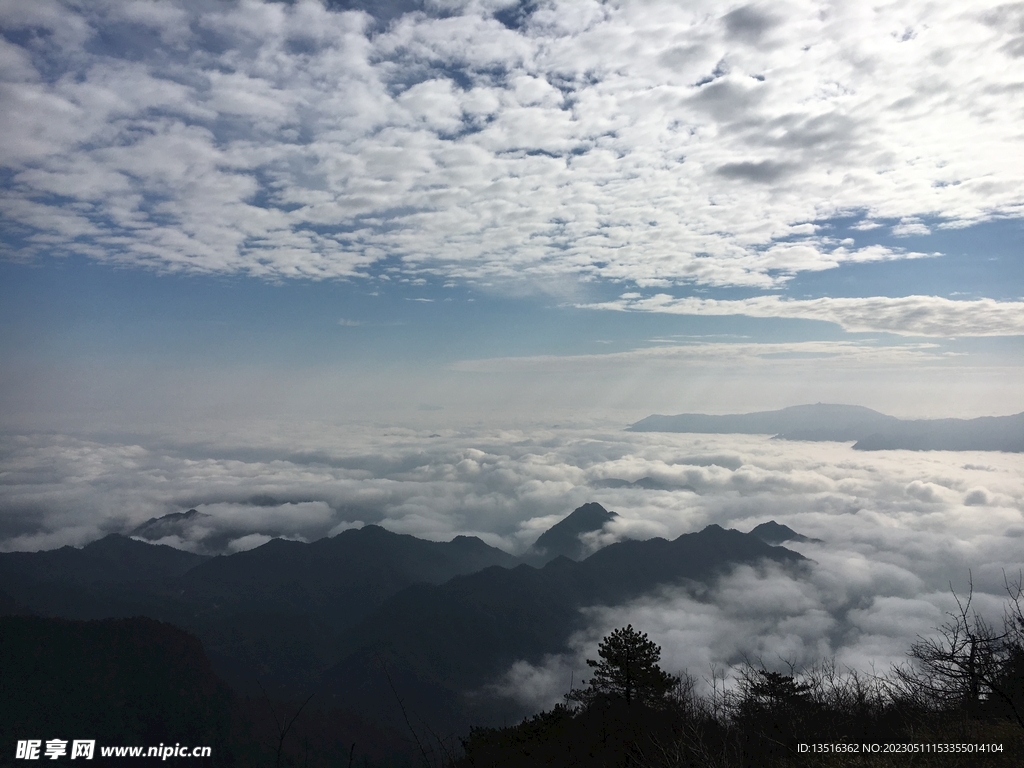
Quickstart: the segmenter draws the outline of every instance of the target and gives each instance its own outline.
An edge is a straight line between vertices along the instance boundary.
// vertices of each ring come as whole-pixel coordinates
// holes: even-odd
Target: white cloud
[[[775,368],[786,365],[801,369],[818,367],[826,360],[830,368],[856,368],[868,365],[917,365],[940,362],[944,354],[935,346],[928,344],[912,344],[881,346],[851,342],[825,342],[809,341],[787,343],[701,342],[686,344],[667,344],[621,352],[564,356],[548,355],[465,360],[451,364],[453,369],[462,372],[491,373],[507,373],[519,371],[578,373],[620,370],[627,365],[661,366],[673,368],[690,364],[726,369],[741,369]]]
[[[930,229],[919,220],[911,218],[912,219],[905,219],[892,228],[892,233],[899,237],[903,237],[915,235],[927,235],[931,233]]]
[[[783,243],[823,218],[862,210],[870,221],[897,220],[896,234],[924,233],[927,219],[963,224],[995,216],[1021,216],[1024,173],[1014,115],[1022,98],[1009,64],[1019,42],[996,2],[966,6],[909,1],[896,8],[794,2],[765,11],[708,3],[544,4],[515,31],[489,15],[501,4],[456,4],[443,14],[409,13],[381,31],[364,12],[334,12],[313,1],[284,5],[252,1],[233,6],[187,3],[6,4],[0,11],[0,26],[33,40],[21,46],[3,43],[4,81],[0,89],[0,162],[9,175],[0,209],[20,237],[6,246],[12,254],[70,253],[163,269],[316,277],[366,275],[380,259],[396,258],[409,273],[435,272],[459,280],[536,285],[554,291],[568,278],[774,286],[798,271],[826,269],[847,261],[912,257],[899,251],[851,251],[817,242]]]
[[[935,296],[793,299],[772,295],[736,300],[720,300],[689,297],[676,298],[664,293],[645,298],[631,292],[614,301],[580,306],[588,308],[693,315],[738,315],[819,320],[838,324],[850,332],[885,332],[911,336],[953,337],[964,336],[1011,336],[1024,335],[1024,302],[996,301],[991,299],[953,300]]]
[[[227,546],[227,552],[232,553],[246,551],[256,548],[272,540],[273,537],[262,534],[255,533],[240,537],[229,542]]]

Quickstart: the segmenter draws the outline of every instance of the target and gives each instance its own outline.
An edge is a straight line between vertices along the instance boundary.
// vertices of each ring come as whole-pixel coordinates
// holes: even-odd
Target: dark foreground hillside
[[[659,668],[660,648],[631,626],[613,631],[598,647],[599,660],[587,660],[593,678],[565,696],[565,702],[508,728],[475,728],[463,743],[464,754],[456,760],[456,768],[539,766],[554,768],[602,768],[609,766],[648,768],[780,768],[792,766],[1019,766],[1024,764],[1024,618],[1019,583],[1011,592],[1001,633],[969,612],[969,598],[940,630],[940,639],[920,641],[909,650],[912,663],[881,677],[841,671],[828,662],[797,676],[747,665],[733,686],[716,679],[700,694],[696,678],[670,675]]]
[[[403,766],[412,764],[411,739],[347,712],[303,703],[237,695],[216,677],[198,639],[172,625],[144,618],[81,621],[22,616],[2,616],[0,626],[0,766],[32,764],[16,758],[18,741],[39,740],[41,758],[48,764],[70,764],[73,740],[94,740],[96,745],[91,765],[154,765],[157,758],[103,757],[101,747],[152,747],[171,745],[210,747],[210,757],[158,760],[175,764],[198,766]],[[42,752],[47,741],[64,740],[66,753],[50,761]]]
[[[102,739],[105,744],[158,744],[168,739],[196,745],[209,745],[222,754],[230,733],[231,692],[214,676],[198,639],[167,624],[143,618],[83,622],[22,616],[0,618],[0,734],[4,757],[14,756],[17,739]]]
[[[965,768],[976,766],[1008,767],[1024,765],[1024,732],[1004,718],[964,717],[961,713],[929,711],[889,704],[858,711],[851,707],[831,707],[823,702],[745,702],[730,714],[724,709],[717,714],[683,699],[658,708],[608,697],[577,711],[561,706],[506,729],[476,729],[464,743],[465,753],[455,762],[456,768],[515,768],[533,766],[556,768],[602,768],[609,766],[644,768],[793,768],[800,766],[907,766]],[[956,752],[957,744],[961,749],[996,748],[991,752]],[[953,751],[934,752],[942,746]]]
[[[0,624],[0,765],[25,765],[15,758],[17,740],[94,739],[98,749],[92,765],[153,765],[153,759],[103,758],[101,746],[152,746],[177,743],[212,747],[209,758],[168,760],[181,765],[328,768],[458,768],[532,766],[599,768],[614,766],[646,768],[789,766],[1018,766],[1024,764],[1024,662],[1019,633],[978,634],[978,624],[962,623],[953,627],[968,644],[912,649],[921,665],[914,673],[878,678],[839,673],[828,665],[795,677],[749,667],[737,688],[698,695],[693,678],[635,672],[632,696],[611,684],[574,692],[564,704],[504,728],[473,728],[466,737],[435,731],[407,707],[404,728],[395,729],[357,712],[341,710],[322,698],[285,700],[235,694],[215,676],[197,638],[170,625],[144,618],[79,621],[7,615]]]

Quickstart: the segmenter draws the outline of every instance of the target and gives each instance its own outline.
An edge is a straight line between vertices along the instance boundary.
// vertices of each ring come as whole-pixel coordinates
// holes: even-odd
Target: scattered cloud
[[[792,299],[772,295],[736,300],[703,299],[694,297],[676,298],[667,294],[659,294],[645,298],[636,293],[626,293],[619,300],[581,306],[594,309],[665,313],[687,315],[737,315],[818,320],[837,324],[850,332],[884,332],[910,336],[943,337],[982,336],[1024,336],[1024,302],[996,301],[991,299],[955,300],[934,296]]]
[[[898,237],[930,235],[931,231],[928,227],[919,220],[911,218],[912,219],[904,219],[892,228],[892,233]]]
[[[892,220],[898,235],[925,233],[925,220],[958,225],[1022,213],[1024,176],[1014,115],[1023,97],[1009,63],[1021,48],[1014,24],[993,22],[1009,13],[998,2],[934,5],[914,0],[894,9],[802,0],[764,10],[750,4],[724,11],[717,3],[626,2],[614,5],[546,2],[519,11],[516,24],[496,15],[505,4],[430,4],[405,15],[398,4],[337,11],[317,2],[220,4],[203,2],[65,4],[41,0],[0,9],[2,80],[0,94],[3,242],[8,259],[72,254],[160,270],[319,278],[371,275],[385,264],[412,278],[431,273],[455,282],[530,285],[551,291],[579,278],[774,288],[799,271],[830,268],[844,261],[914,256],[897,250],[853,251],[790,241],[821,220],[863,211],[862,230]]]
[[[868,231],[880,228],[884,225],[869,219],[864,219],[851,225],[851,229],[859,231]]]

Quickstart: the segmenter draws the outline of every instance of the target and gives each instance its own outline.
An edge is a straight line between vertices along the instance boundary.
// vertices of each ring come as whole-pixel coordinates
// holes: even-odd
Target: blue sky
[[[544,413],[629,420],[654,412],[753,410],[821,400],[856,402],[906,416],[967,416],[1022,411],[1024,347],[1024,154],[1020,146],[1020,9],[998,4],[901,2],[871,9],[842,3],[738,4],[423,2],[377,4],[141,2],[15,4],[0,10],[0,330],[0,394],[8,423],[22,427],[81,419],[97,423],[300,413],[309,418],[403,420],[499,419]]]

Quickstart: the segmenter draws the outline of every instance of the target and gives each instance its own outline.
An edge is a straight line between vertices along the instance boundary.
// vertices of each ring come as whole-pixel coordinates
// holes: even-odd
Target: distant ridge
[[[206,557],[166,546],[146,543],[118,534],[109,534],[103,538],[92,542],[80,549],[68,546],[49,551],[0,553],[0,575],[9,591],[26,582],[63,583],[84,585],[95,584],[133,584],[150,580],[181,576],[195,566],[205,561]]]
[[[723,415],[689,414],[649,416],[628,427],[628,431],[645,432],[655,431],[666,432],[768,434],[787,440],[855,442],[854,449],[861,450],[904,449],[909,450],[970,450],[1024,452],[1024,413],[1008,416],[964,419],[903,420],[860,406],[819,404],[794,406],[774,411]]]
[[[876,432],[859,439],[853,447],[859,450],[907,449],[912,450],[977,450],[1015,452],[1024,452],[1024,412],[1010,416],[994,417],[982,417],[968,420],[950,419],[899,421],[897,427]]]
[[[865,430],[874,430],[898,421],[898,419],[861,406],[819,404],[792,406],[781,410],[728,415],[684,414],[672,416],[652,415],[630,426],[629,431],[667,431],[672,432],[770,434],[828,434],[830,440],[856,440],[865,434]],[[796,439],[816,439],[810,436]]]

